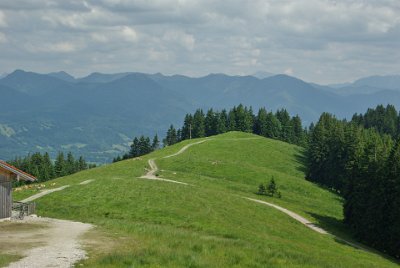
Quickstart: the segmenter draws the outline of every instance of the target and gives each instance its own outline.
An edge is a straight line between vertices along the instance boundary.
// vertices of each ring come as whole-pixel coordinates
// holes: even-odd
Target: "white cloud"
[[[293,75],[293,69],[292,68],[288,68],[284,70],[284,74],[289,75]]]
[[[74,52],[78,50],[78,46],[76,44],[69,42],[58,42],[56,43],[43,43],[39,45],[37,45],[30,43],[25,44],[25,48],[30,52],[35,53],[39,52],[52,53],[70,53]]]
[[[127,26],[123,26],[120,32],[122,36],[123,36],[126,41],[132,42],[136,42],[138,39],[138,37],[136,31],[131,27]]]
[[[3,13],[0,9],[0,27],[7,27],[8,25],[6,19],[6,15],[5,17],[4,11]]]
[[[167,42],[173,43],[174,45],[177,44],[182,47],[183,47],[188,50],[191,51],[193,50],[195,46],[195,41],[196,43],[194,36],[190,34],[188,34],[182,31],[172,30],[173,31],[170,30],[165,33],[163,37],[163,40]]]
[[[0,43],[6,43],[8,41],[6,35],[4,33],[0,32]]]
[[[105,34],[97,33],[91,33],[91,37],[94,41],[98,42],[105,43],[109,41],[109,39]]]

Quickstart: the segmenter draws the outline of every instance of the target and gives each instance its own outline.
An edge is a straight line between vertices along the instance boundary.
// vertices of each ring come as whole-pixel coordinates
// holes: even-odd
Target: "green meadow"
[[[187,141],[162,149],[140,158],[127,160],[81,172],[45,183],[47,188],[71,185],[66,189],[48,195],[36,200],[38,215],[80,221],[93,224],[98,227],[85,238],[92,241],[87,247],[89,258],[79,264],[90,267],[333,267],[399,267],[394,261],[380,254],[358,249],[340,241],[335,235],[351,241],[351,237],[342,223],[342,200],[339,196],[304,179],[303,148],[250,134],[232,132],[206,139],[204,143],[194,145],[181,154],[170,158],[162,158],[178,151],[185,145],[198,140]],[[250,197],[277,204],[299,214],[332,233],[324,235],[310,229],[274,208],[249,201],[242,197]],[[157,176],[188,183],[187,185],[138,178],[146,172],[147,160],[155,158],[159,169]],[[273,175],[281,194],[281,198],[256,195],[259,183],[267,184]],[[33,189],[14,192],[14,199],[22,199],[35,193]],[[95,181],[85,185],[78,184],[90,179]],[[5,260],[0,256],[0,262]]]

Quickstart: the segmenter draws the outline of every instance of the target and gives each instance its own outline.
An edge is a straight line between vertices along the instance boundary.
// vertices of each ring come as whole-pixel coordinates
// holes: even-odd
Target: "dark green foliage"
[[[217,113],[214,113],[213,109],[209,109],[211,110],[208,110],[205,119],[205,135],[208,136],[212,136],[218,134],[219,116]]]
[[[191,139],[192,135],[191,136],[193,121],[193,116],[190,114],[186,114],[184,121],[183,128],[182,126],[181,132],[181,136],[182,140]]]
[[[178,142],[179,141],[178,137],[177,132],[173,125],[170,125],[170,127],[167,132],[166,138],[163,140],[164,146],[169,146],[174,144]]]
[[[158,140],[158,135],[155,135],[151,141],[149,137],[146,137],[142,135],[138,138],[139,137],[134,137],[134,138],[130,147],[131,147],[129,153],[124,154],[122,157],[118,156],[113,159],[113,162],[116,162],[127,159],[141,156],[149,153],[154,151],[155,150],[159,149],[160,145],[159,138]],[[173,134],[176,138],[176,132],[172,125],[170,126],[173,128],[169,130],[169,135]]]
[[[380,105],[375,109],[369,109],[365,115],[354,115],[351,122],[340,121],[331,115],[324,112],[315,126],[310,126],[309,144],[307,149],[308,165],[307,178],[337,191],[344,196],[344,219],[353,231],[356,237],[362,241],[395,257],[400,259],[400,199],[400,141],[393,146],[393,138],[397,135],[395,125],[397,114],[393,106],[384,107]]]
[[[277,192],[277,186],[275,182],[274,177],[272,177],[268,185],[266,190],[267,194],[273,197]]]
[[[383,105],[379,105],[374,109],[370,108],[364,115],[360,114],[355,114],[352,119],[352,123],[353,122],[366,128],[372,128],[376,129],[379,133],[383,134],[387,134],[393,137],[397,137],[400,133],[400,117],[398,113],[393,105],[387,105],[385,108]]]
[[[67,153],[67,159],[65,159],[63,152],[59,152],[53,165],[48,153],[46,151],[43,155],[39,153],[35,153],[22,158],[16,158],[8,163],[36,177],[40,183],[42,182],[59,177],[69,175],[82,170],[88,169],[89,167],[82,156],[80,156],[79,160],[75,160],[71,152]],[[95,166],[89,166],[94,168]]]
[[[286,109],[282,109],[277,111],[275,116],[279,121],[281,125],[281,128],[280,139],[287,142],[292,143],[292,142],[294,139],[294,132],[293,127],[291,123],[291,119],[289,114]]]
[[[258,188],[257,194],[261,195],[265,195],[266,193],[266,189],[264,185],[265,184],[260,184]]]
[[[159,149],[160,144],[157,133],[153,138],[151,148],[153,149],[151,150],[155,150]]]
[[[66,162],[64,156],[64,155],[61,151],[57,156],[55,163],[55,173],[56,177],[61,177],[66,175],[67,173],[67,169]]]
[[[233,107],[228,113],[225,109],[219,112],[209,108],[205,116],[201,109],[196,110],[195,115],[186,114],[184,120],[181,130],[181,136],[179,140],[184,140],[194,138],[206,137],[224,133],[228,131],[238,131],[254,133],[258,135],[274,139],[278,139],[299,145],[305,146],[307,142],[307,137],[302,125],[300,117],[296,116],[291,118],[286,110],[283,109],[276,112],[276,114],[269,112],[264,108],[259,108],[257,116],[254,114],[252,108],[241,105]],[[165,145],[169,145],[167,137]]]
[[[277,190],[279,189],[278,188],[274,179],[274,177],[272,177],[270,181],[267,186],[267,188],[264,184],[260,184],[258,188],[257,194],[260,195],[267,195],[272,197],[276,194],[278,198],[281,198],[281,192]]]
[[[201,109],[197,109],[193,116],[192,136],[192,138],[198,138],[205,137],[205,117],[203,112]]]

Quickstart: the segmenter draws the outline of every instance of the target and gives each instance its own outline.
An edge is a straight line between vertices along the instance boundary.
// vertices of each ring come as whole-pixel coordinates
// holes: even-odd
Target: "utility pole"
[[[192,126],[193,125],[189,124],[189,131],[190,141],[192,138]]]

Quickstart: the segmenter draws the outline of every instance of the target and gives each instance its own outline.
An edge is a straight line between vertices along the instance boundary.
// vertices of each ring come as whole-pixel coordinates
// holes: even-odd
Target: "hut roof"
[[[21,180],[22,179],[28,181],[35,181],[36,179],[35,177],[9,164],[4,161],[0,160],[0,168],[2,168],[6,170],[19,176]]]

